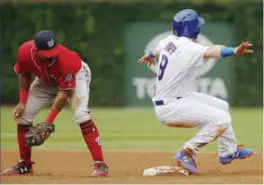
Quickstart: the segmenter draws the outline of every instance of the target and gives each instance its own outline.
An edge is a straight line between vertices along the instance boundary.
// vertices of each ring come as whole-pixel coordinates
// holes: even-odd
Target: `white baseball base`
[[[189,172],[186,170],[180,167],[176,166],[156,166],[158,167],[147,168],[149,169],[144,169],[143,174],[143,176],[154,176],[158,175],[171,173],[178,172],[187,176],[189,176]]]

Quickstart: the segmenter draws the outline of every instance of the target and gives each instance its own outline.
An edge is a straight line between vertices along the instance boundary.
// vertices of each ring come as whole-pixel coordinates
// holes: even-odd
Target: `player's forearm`
[[[228,47],[226,47],[222,45],[214,45],[210,47],[205,51],[204,55],[203,53],[203,58],[207,59],[212,58],[218,58],[230,56],[235,55],[236,51],[236,48]]]
[[[27,100],[29,88],[30,88],[31,80],[31,74],[27,74],[25,75],[19,74],[18,77],[19,87],[20,103],[21,103],[25,104]]]
[[[67,100],[70,95],[70,92],[72,91],[66,90],[59,90],[54,102],[52,107],[53,109],[57,109],[59,111],[63,108],[66,103]]]
[[[72,92],[68,90],[62,91],[64,90],[59,90],[59,91],[56,97],[55,98],[55,99],[49,114],[46,120],[46,122],[50,123],[54,123],[53,122],[60,111],[65,105],[71,93]]]

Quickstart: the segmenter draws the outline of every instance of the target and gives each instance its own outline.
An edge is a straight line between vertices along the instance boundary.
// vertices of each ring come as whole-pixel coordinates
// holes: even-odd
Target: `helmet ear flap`
[[[173,31],[174,35],[178,36],[182,36],[180,35],[183,33],[184,29],[183,30],[184,25],[182,21],[177,22],[177,21],[174,20],[173,23]]]

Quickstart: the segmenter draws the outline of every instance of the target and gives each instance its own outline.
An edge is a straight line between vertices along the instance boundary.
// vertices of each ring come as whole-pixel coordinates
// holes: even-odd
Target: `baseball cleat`
[[[177,165],[182,167],[182,168],[186,170],[190,173],[197,173],[198,171],[198,169],[195,162],[194,158],[191,156],[187,155],[182,151],[181,151],[177,153],[175,157],[176,159]]]
[[[24,160],[20,160],[16,165],[10,168],[3,171],[3,175],[29,175],[33,174],[33,168],[32,164],[34,164],[34,162],[30,162],[29,164],[26,164]]]
[[[95,161],[94,164],[94,170],[91,175],[93,177],[107,177],[108,175],[108,166],[102,161]]]
[[[251,149],[247,149],[243,148],[243,145],[239,145],[236,152],[233,154],[229,156],[225,157],[219,157],[220,162],[224,165],[227,164],[231,163],[234,159],[244,159],[249,157],[253,154],[253,150]]]

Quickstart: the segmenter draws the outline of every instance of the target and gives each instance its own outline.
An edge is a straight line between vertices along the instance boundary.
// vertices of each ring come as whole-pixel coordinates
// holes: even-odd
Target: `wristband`
[[[20,99],[20,103],[21,103],[25,104],[27,101],[28,94],[28,90],[22,89],[22,91],[21,89],[19,93]]]
[[[150,51],[150,53],[149,51],[147,55],[152,58],[155,58],[156,57],[153,51]]]
[[[58,114],[60,112],[56,109],[52,108],[49,113],[48,117],[46,118],[46,122],[49,123],[53,123],[53,122]]]
[[[235,55],[235,48],[231,47],[225,47],[221,48],[221,56],[224,57],[231,56]]]

